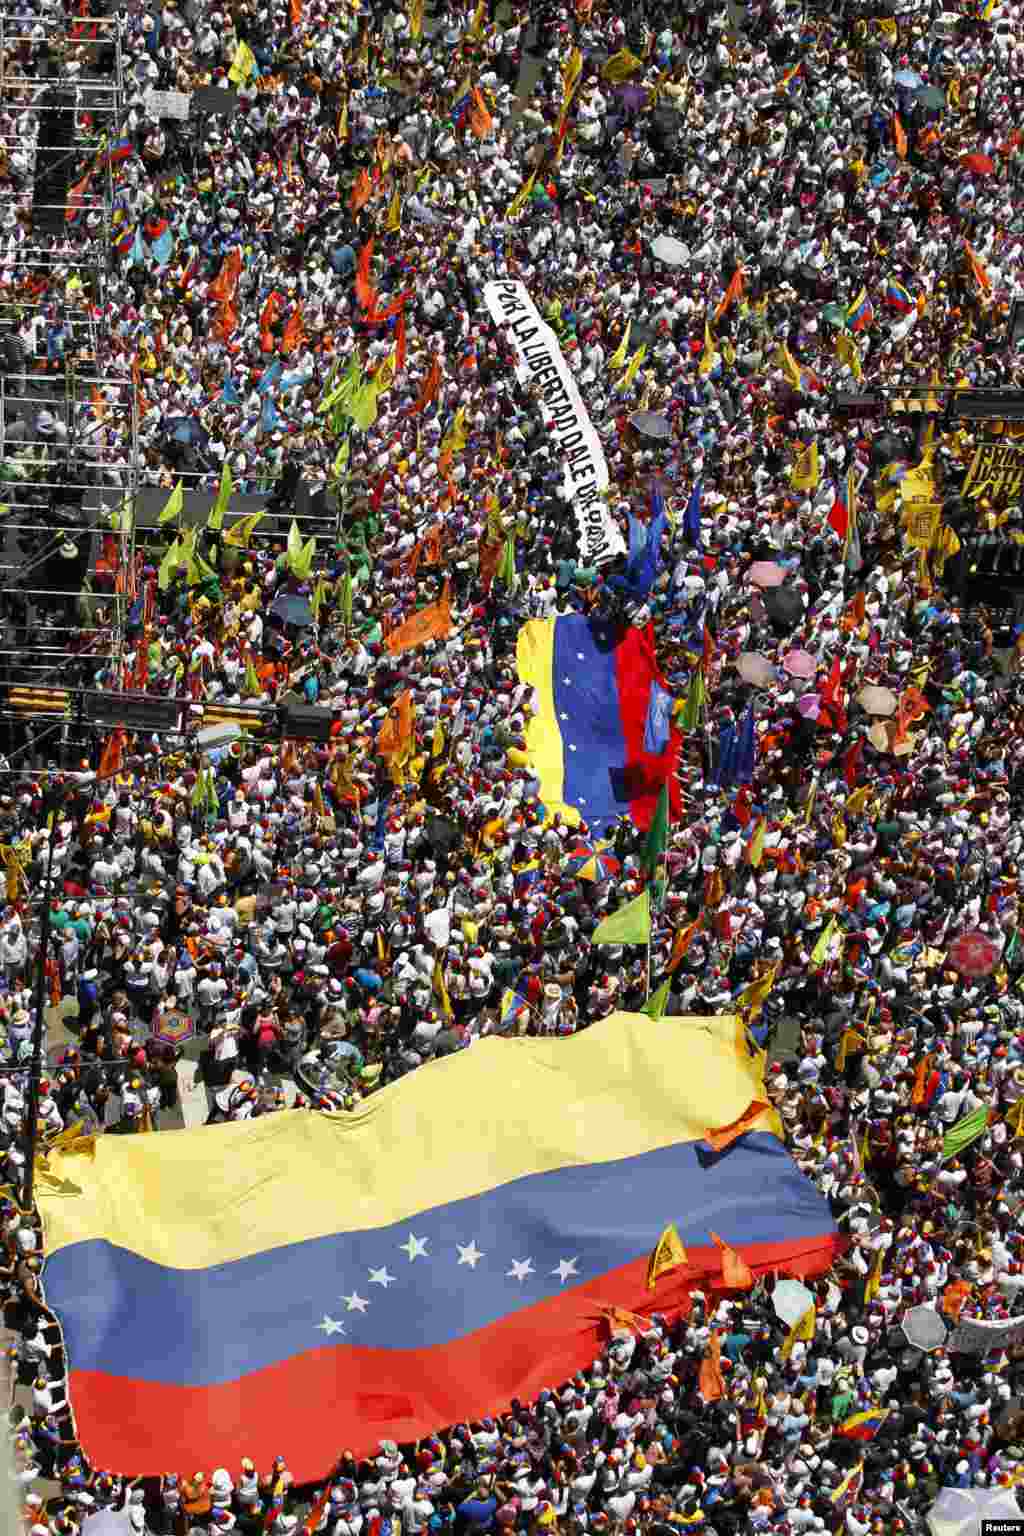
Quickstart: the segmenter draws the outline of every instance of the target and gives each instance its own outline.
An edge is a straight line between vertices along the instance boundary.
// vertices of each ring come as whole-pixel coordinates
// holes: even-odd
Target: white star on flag
[[[475,1247],[475,1239],[468,1245],[456,1244],[459,1253],[458,1266],[467,1265],[475,1270],[476,1265],[485,1255]]]
[[[418,1256],[427,1256],[427,1239],[418,1237],[411,1231],[406,1242],[398,1247],[408,1255],[409,1262],[413,1262]]]
[[[369,1302],[354,1291],[351,1295],[345,1296],[343,1295],[341,1299],[345,1302],[348,1311],[357,1311],[362,1314],[368,1309]]]
[[[506,1277],[513,1278],[521,1282],[530,1275],[535,1273],[531,1260],[528,1258],[523,1260],[517,1260],[513,1261],[511,1269],[506,1272]]]
[[[578,1256],[571,1259],[561,1259],[556,1267],[550,1272],[559,1277],[560,1283],[564,1284],[567,1278],[572,1277],[579,1277],[576,1269],[576,1265],[578,1261]]]
[[[324,1314],[321,1324],[316,1325],[318,1330],[323,1332],[328,1336],[336,1334],[344,1334],[345,1330],[343,1323]]]
[[[395,1282],[396,1277],[390,1275],[386,1267],[386,1265],[376,1269],[372,1268],[369,1271],[369,1275],[370,1283],[374,1283],[380,1285],[386,1289],[391,1284]]]

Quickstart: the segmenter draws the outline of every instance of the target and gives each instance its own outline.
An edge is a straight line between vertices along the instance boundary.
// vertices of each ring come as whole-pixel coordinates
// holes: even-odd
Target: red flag
[[[684,958],[694,937],[702,925],[703,920],[702,916],[697,916],[687,927],[676,930],[671,953],[665,968],[666,974],[672,974]]]
[[[714,656],[714,642],[706,622],[703,629],[703,644],[702,667],[706,679],[709,675]]]
[[[384,323],[395,315],[400,315],[414,290],[408,289],[403,291],[382,310],[373,309],[367,314],[366,321],[367,325],[378,325]]]
[[[738,792],[732,808],[732,814],[743,828],[748,825],[752,817],[752,799],[749,789],[743,785]]]
[[[361,308],[367,311],[372,311],[376,298],[376,292],[370,281],[370,273],[374,242],[371,237],[361,249],[357,264],[354,284],[357,300]]]
[[[842,680],[841,667],[838,657],[833,660],[827,680],[818,690],[822,701],[834,706],[838,706],[840,702],[839,696]]]
[[[863,750],[863,739],[859,738],[846,752],[843,758],[843,770],[845,781],[851,790],[856,786],[860,762]]]
[[[837,496],[827,517],[827,522],[836,534],[840,541],[845,542],[849,525],[849,509],[845,502]]]
[[[268,297],[261,311],[259,321],[261,350],[265,353],[273,352],[276,348],[276,341],[271,330],[278,318],[280,310],[281,296],[274,289]]]
[[[301,346],[306,336],[304,325],[302,306],[299,302],[286,324],[281,339],[280,351],[283,356],[287,356]]]
[[[304,1523],[305,1536],[313,1536],[324,1512],[330,1500],[332,1486],[329,1481],[321,1494],[313,1504]]]
[[[104,745],[97,774],[98,780],[114,777],[120,772],[122,766],[125,738],[125,731],[117,727],[107,739]]]
[[[436,398],[440,388],[442,374],[439,358],[435,355],[432,360],[427,374],[421,387],[420,392],[411,409],[411,414],[417,414]]]
[[[395,370],[396,376],[401,373],[404,368],[406,360],[406,327],[404,309],[398,313],[395,332]]]
[[[216,340],[227,342],[237,329],[239,322],[239,318],[237,309],[232,301],[228,300],[219,305],[216,317],[211,328],[211,336]]]

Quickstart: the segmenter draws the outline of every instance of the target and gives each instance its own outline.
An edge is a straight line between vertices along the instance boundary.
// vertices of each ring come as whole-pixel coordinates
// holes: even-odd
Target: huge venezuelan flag
[[[647,828],[653,815],[662,781],[668,779],[673,815],[679,814],[679,787],[674,775],[676,748],[674,741],[659,757],[644,751],[643,740],[652,685],[665,686],[655,660],[651,629],[621,629],[609,623],[572,615],[549,620],[531,620],[520,630],[516,651],[520,679],[536,688],[538,708],[527,729],[527,753],[540,782],[540,797],[549,811],[558,812],[573,825],[583,818],[593,833],[604,832],[624,814],[630,814],[639,827]]]
[[[794,1165],[766,1118],[717,1156],[700,1142],[708,1127],[732,1124],[763,1091],[756,1064],[736,1041],[735,1022],[616,1015],[568,1041],[491,1039],[426,1067],[374,1096],[353,1116],[284,1112],[251,1122],[97,1142],[94,1158],[54,1153],[50,1169],[66,1183],[60,1195],[39,1191],[46,1238],[45,1294],[63,1326],[70,1364],[70,1394],[82,1443],[93,1464],[141,1473],[232,1464],[245,1453],[262,1465],[281,1452],[300,1482],[324,1474],[343,1445],[361,1455],[385,1435],[399,1441],[496,1409],[567,1379],[600,1349],[599,1303],[671,1312],[697,1283],[713,1288],[722,1272],[711,1229],[740,1251],[754,1270],[814,1274],[830,1265],[837,1241],[826,1203]],[[647,1259],[669,1221],[677,1223],[689,1263],[646,1289]]]

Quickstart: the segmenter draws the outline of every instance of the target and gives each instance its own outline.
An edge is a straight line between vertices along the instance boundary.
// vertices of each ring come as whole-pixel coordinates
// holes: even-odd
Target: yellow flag
[[[715,340],[710,330],[709,321],[705,319],[704,348],[701,358],[698,371],[701,377],[707,377],[713,370],[718,360],[718,355],[715,345]]]
[[[378,394],[383,393],[393,385],[397,363],[397,344],[388,356],[379,366],[375,375],[375,382]]]
[[[811,969],[816,969],[824,965],[830,945],[837,929],[837,920],[833,914],[811,951],[809,963]]]
[[[513,218],[520,213],[531,193],[535,185],[537,174],[535,169],[524,183],[510,203],[506,211],[506,218]]]
[[[1013,1139],[1018,1139],[1024,1135],[1024,1099],[1021,1099],[1010,1108],[1005,1117],[1006,1123],[1013,1133]]]
[[[401,227],[401,201],[397,187],[393,190],[389,205],[385,227],[388,232],[399,232]]]
[[[228,546],[247,547],[253,531],[265,515],[264,511],[260,511],[239,519],[223,537],[223,543]]]
[[[760,867],[763,857],[766,827],[766,818],[760,817],[751,839],[747,854],[747,863],[755,869]]]
[[[843,1031],[838,1050],[835,1065],[838,1072],[844,1071],[848,1053],[862,1049],[867,1045],[864,1037],[854,1030],[848,1028]]]
[[[612,84],[622,84],[643,68],[642,61],[638,58],[627,48],[623,47],[602,66],[601,73],[602,78]]]
[[[812,779],[808,795],[805,804],[805,810],[803,824],[806,827],[810,825],[811,820],[814,810],[816,798],[817,783],[816,779]]]
[[[797,1320],[791,1327],[783,1344],[780,1351],[781,1358],[785,1361],[789,1359],[796,1341],[810,1342],[815,1338],[816,1324],[816,1310],[813,1303]]]
[[[486,0],[478,0],[478,4],[471,22],[468,35],[475,40],[483,36],[486,11]]]
[[[609,368],[619,370],[625,365],[631,330],[632,320],[630,316],[625,330],[618,346],[609,359]]]
[[[633,353],[626,370],[617,382],[616,387],[621,394],[627,392],[634,380],[646,356],[647,347],[645,343]]]
[[[749,1010],[752,1018],[756,1018],[773,986],[779,969],[779,964],[775,963],[759,977],[748,985],[737,999],[737,1006],[742,1013]]]
[[[339,113],[337,123],[337,137],[341,143],[347,142],[349,137],[349,111],[347,98]],[[423,0],[419,0],[421,21]]]
[[[217,497],[208,517],[207,526],[212,531],[221,530],[223,523],[223,517],[233,492],[233,479],[229,462],[225,461],[222,470],[222,474]]]
[[[439,1005],[446,1018],[451,1019],[454,1015],[448,992],[440,955],[437,956],[433,974],[433,989]]]
[[[662,1233],[650,1257],[647,1275],[647,1285],[649,1290],[654,1290],[659,1277],[674,1270],[688,1262],[686,1253],[675,1224],[669,1224]]]
[[[876,1296],[880,1288],[882,1272],[884,1264],[885,1249],[879,1248],[876,1252],[869,1272],[865,1282],[864,1297],[864,1306],[868,1305]]]
[[[860,813],[870,798],[873,787],[869,784],[860,787],[851,794],[844,807],[844,811],[847,816],[854,816]]]
[[[579,78],[582,68],[582,54],[579,48],[574,46],[562,66],[563,96],[563,104],[568,101]]]
[[[237,46],[228,75],[229,80],[236,85],[244,84],[252,74],[256,66],[255,56],[248,44],[242,41]]]
[[[409,0],[408,12],[407,12],[411,37],[415,40],[419,38],[421,34],[423,21],[425,0]]]
[[[181,552],[179,540],[176,538],[162,559],[158,571],[158,586],[161,591],[166,590],[170,583],[171,578],[181,562]]]
[[[817,444],[814,440],[799,456],[792,467],[790,474],[791,485],[794,489],[810,492],[818,487],[820,476],[820,468]]]
[[[844,846],[847,839],[847,831],[842,811],[839,811],[834,817],[832,823],[832,831],[833,841],[836,847],[840,847]]]
[[[168,522],[175,521],[180,517],[183,506],[183,486],[179,480],[158,517],[158,523],[162,525]]]
[[[836,339],[836,351],[840,361],[849,366],[858,382],[862,379],[863,373],[859,351],[852,339],[845,331],[838,331]]]

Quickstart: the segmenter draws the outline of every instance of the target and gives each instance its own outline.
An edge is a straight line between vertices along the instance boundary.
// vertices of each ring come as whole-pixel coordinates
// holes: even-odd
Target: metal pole
[[[36,971],[35,1015],[28,1089],[26,1165],[24,1179],[22,1209],[28,1211],[32,1209],[34,1189],[34,1166],[38,1136],[38,1117],[43,1058],[44,1014],[46,999],[46,961],[51,929],[50,924],[53,857],[58,823],[59,797],[51,790],[47,797],[51,804],[52,823],[49,830],[47,864],[43,890],[43,904],[40,922],[40,932]]]

